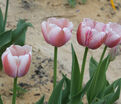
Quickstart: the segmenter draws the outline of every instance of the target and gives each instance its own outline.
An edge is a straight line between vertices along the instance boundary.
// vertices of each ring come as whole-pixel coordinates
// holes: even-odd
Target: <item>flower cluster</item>
[[[86,18],[79,24],[77,31],[77,40],[80,45],[87,47],[91,49],[96,49],[100,47],[103,43],[107,46],[111,48],[117,45],[121,42],[121,25],[114,23],[108,22],[110,23],[106,24],[99,22]],[[47,43],[48,43],[54,46],[58,47],[63,45],[70,39],[73,26],[73,24],[66,19],[62,19],[50,18],[46,21],[42,22],[41,28],[42,30],[43,35]]]

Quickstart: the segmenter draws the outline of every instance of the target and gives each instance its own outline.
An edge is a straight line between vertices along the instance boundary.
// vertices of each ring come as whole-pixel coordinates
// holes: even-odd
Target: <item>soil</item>
[[[23,77],[18,79],[18,84],[22,87],[26,89],[27,91],[26,93],[18,97],[17,98],[17,103],[15,104],[33,104],[37,101],[44,95],[45,95],[45,104],[46,104],[47,101],[52,91],[52,87],[53,79],[52,81],[53,63],[53,47],[45,42],[41,32],[41,27],[40,29],[41,22],[45,20],[50,17],[63,18],[67,18],[71,21],[72,21],[74,25],[73,34],[71,39],[67,44],[62,47],[59,48],[58,59],[58,80],[61,79],[61,74],[62,72],[70,76],[71,70],[71,43],[73,43],[80,65],[81,66],[82,59],[84,50],[84,47],[80,46],[77,42],[76,37],[76,32],[78,25],[82,20],[84,18],[89,18],[106,23],[111,22],[117,22],[121,25],[121,1],[119,0],[115,0],[116,10],[113,10],[110,4],[110,0],[87,0],[86,4],[82,5],[81,0],[77,0],[76,7],[72,8],[68,5],[68,1],[66,0],[50,0],[37,0],[10,0],[9,10],[7,24],[7,29],[14,29],[19,19],[25,19],[33,24],[34,28],[29,28],[27,32],[26,40],[26,44],[31,45],[33,48],[33,52],[32,63],[30,69],[30,70],[27,75]],[[4,102],[4,104],[11,104],[12,92],[13,79],[7,76],[4,72],[5,71],[1,71],[0,74],[0,95],[2,95],[2,98]],[[110,65],[107,74],[107,79],[111,82],[121,77],[121,56],[118,56]],[[99,49],[93,50],[89,50],[89,53],[87,58],[86,69],[84,79],[84,84],[88,81],[89,77],[88,73],[89,61],[90,57],[93,56],[98,60],[102,52],[104,46],[102,45]],[[1,7],[4,12],[5,10],[5,4],[6,0],[0,0],[0,7]],[[120,98],[117,102],[117,104],[121,104],[121,96]],[[85,103],[86,104],[86,100]]]

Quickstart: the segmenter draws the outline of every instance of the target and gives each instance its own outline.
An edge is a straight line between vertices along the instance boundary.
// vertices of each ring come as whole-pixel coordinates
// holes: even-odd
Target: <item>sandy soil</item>
[[[33,48],[33,58],[30,70],[28,74],[24,77],[19,79],[18,84],[27,89],[28,91],[22,97],[18,97],[17,100],[17,104],[34,104],[44,93],[46,96],[46,100],[47,100],[52,90],[52,80],[53,58],[53,47],[49,45],[45,42],[41,32],[40,25],[43,20],[45,20],[50,17],[65,18],[67,18],[74,23],[73,35],[71,39],[67,44],[60,48],[59,49],[58,58],[58,62],[59,76],[58,74],[59,80],[61,76],[61,72],[65,73],[70,74],[71,68],[71,48],[70,43],[73,43],[75,49],[79,60],[80,66],[81,66],[82,59],[84,50],[84,47],[80,46],[77,42],[76,37],[76,32],[78,24],[82,21],[83,18],[90,18],[106,23],[110,21],[111,22],[116,22],[121,23],[121,2],[120,0],[116,0],[115,4],[117,9],[116,11],[113,10],[110,4],[109,0],[87,0],[87,3],[84,5],[81,4],[81,0],[77,0],[77,4],[75,8],[71,8],[68,4],[67,0],[50,0],[37,0],[10,0],[9,12],[8,16],[7,27],[9,29],[11,29],[15,28],[17,22],[21,17],[21,19],[25,19],[33,24],[34,28],[29,28],[27,32],[27,35],[26,44],[31,45]],[[11,102],[12,95],[11,91],[13,82],[13,79],[5,75],[4,72],[0,72],[0,94],[1,94],[4,101],[4,104],[10,104]],[[111,82],[121,77],[121,64],[120,66],[121,60],[121,56],[119,56],[110,65],[107,74],[107,79]],[[84,78],[85,82],[84,83],[89,79],[88,73],[89,59],[92,54],[98,61],[104,46],[103,46],[96,50],[89,50],[88,58],[87,61],[85,74]],[[0,6],[3,10],[4,12],[5,8],[5,1],[7,0],[0,0]],[[118,102],[118,104],[121,104],[121,97]]]

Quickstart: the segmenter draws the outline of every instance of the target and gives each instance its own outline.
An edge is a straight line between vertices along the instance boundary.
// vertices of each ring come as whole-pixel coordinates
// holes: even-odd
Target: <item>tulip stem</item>
[[[12,104],[16,104],[16,95],[17,83],[17,78],[18,77],[14,78],[13,91],[13,93]]]
[[[107,46],[105,46],[101,56],[100,58],[99,65],[100,65],[104,57],[105,53],[107,49]]]
[[[88,49],[86,46],[85,50],[82,63],[81,72],[81,89],[82,87],[83,80],[85,67],[87,57]]]
[[[4,20],[3,29],[5,32],[5,27],[6,25],[8,12],[9,0],[6,0],[6,7]]]
[[[58,48],[56,47],[54,47],[54,73],[53,71],[54,75],[53,80],[54,81],[53,86],[54,89],[56,85],[57,73],[57,56]]]

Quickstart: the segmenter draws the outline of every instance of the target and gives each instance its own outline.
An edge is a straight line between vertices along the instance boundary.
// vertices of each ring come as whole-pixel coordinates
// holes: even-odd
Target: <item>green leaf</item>
[[[3,102],[0,94],[0,104],[3,104]]]
[[[4,32],[0,34],[0,49],[2,47],[11,41],[11,30]]]
[[[98,99],[98,101],[97,102],[93,102],[90,104],[108,104],[104,102],[106,101]]]
[[[87,0],[82,0],[82,3],[85,4]]]
[[[96,97],[100,95],[103,91],[107,83],[106,78],[106,72],[109,62],[109,57],[106,57],[103,61],[100,66],[96,71],[93,76],[93,78],[91,82],[90,86],[87,92],[87,98],[89,103],[91,103],[95,98]]]
[[[80,104],[81,102],[81,96],[79,94],[81,91],[81,75],[79,66],[78,62],[77,57],[74,50],[73,45],[71,45],[72,47],[72,68],[71,81],[70,96],[70,100],[69,104]]]
[[[75,7],[76,3],[76,0],[68,0],[68,2],[71,7]]]
[[[4,30],[3,29],[3,25],[4,21],[3,20],[3,16],[1,8],[0,9],[0,32],[1,34]]]
[[[16,93],[18,97],[21,96],[27,92],[27,90],[26,89],[21,87],[22,86],[17,85]]]
[[[17,97],[19,97],[25,94],[28,90],[26,90],[26,89],[21,87],[21,86],[17,84],[16,93]],[[13,92],[13,89],[10,90]]]
[[[69,102],[70,89],[71,83],[70,79],[69,79],[64,75],[63,74],[65,84],[64,82],[64,90],[62,92],[62,104],[67,104],[68,100]]]
[[[78,62],[77,57],[74,50],[73,45],[72,48],[72,70],[71,74],[72,72],[71,77],[71,91],[70,89],[71,98],[79,93],[81,90],[80,85],[81,87],[80,82],[81,84],[81,80],[80,77],[81,79],[80,75],[80,73],[81,75],[79,66]]]
[[[114,81],[111,85],[107,86],[107,87],[104,92],[104,96],[109,94],[113,92],[114,92],[115,88],[119,85],[121,85],[121,78],[117,79],[119,80]]]
[[[89,65],[89,69],[90,79],[96,70],[98,65],[98,62],[92,57],[91,56]]]
[[[44,104],[44,96],[36,103],[37,104]]]
[[[0,57],[1,57],[3,53],[6,49],[8,46],[8,45],[11,41],[11,36],[12,38],[11,34],[11,30],[4,32],[0,34]],[[2,70],[2,60],[0,58],[0,70]]]
[[[80,93],[81,98],[85,95],[88,90],[92,80],[92,77],[86,84]]]
[[[66,104],[83,104],[82,101],[82,100],[78,94],[77,96],[75,96],[71,99],[70,99],[69,103]]]
[[[52,95],[50,97],[48,104],[61,104],[62,96],[62,89],[64,81],[64,79],[62,79],[56,86],[52,93]]]
[[[13,31],[12,32],[12,43],[19,45],[24,45],[25,44],[25,40],[26,36],[25,35],[28,27],[32,27],[32,24],[30,23],[26,23],[25,20],[22,20],[20,19],[17,25],[17,28]]]
[[[121,85],[121,78],[115,81],[105,89],[104,94],[104,99],[106,103],[107,104],[114,104],[115,101],[119,99],[120,95]]]

